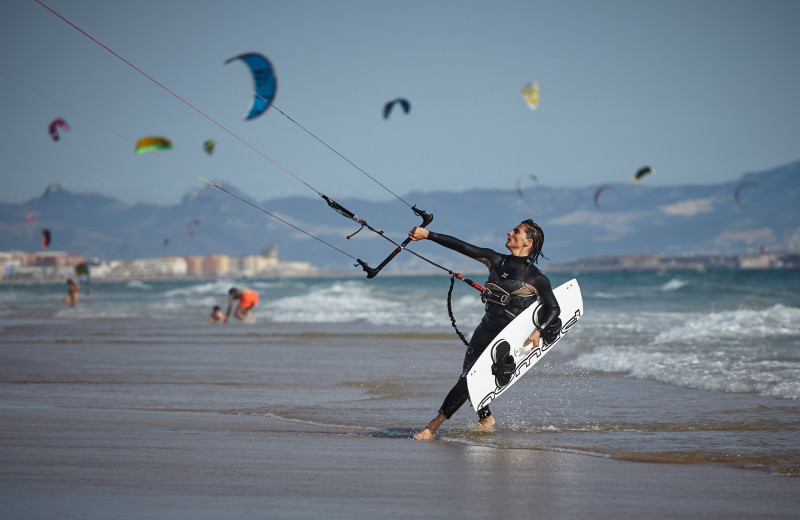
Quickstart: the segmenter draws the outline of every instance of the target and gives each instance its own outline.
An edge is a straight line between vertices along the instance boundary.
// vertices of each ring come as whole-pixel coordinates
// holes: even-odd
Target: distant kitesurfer
[[[238,299],[238,305],[233,316],[240,320],[250,320],[252,316],[252,309],[258,304],[259,296],[257,292],[248,288],[238,288],[234,287],[229,290],[228,308],[225,315],[226,321],[230,316],[234,301]]]
[[[219,305],[215,305],[212,310],[209,320],[211,323],[222,322],[227,322],[227,317],[223,314]]]
[[[507,233],[506,247],[512,254],[502,254],[490,249],[475,246],[448,235],[438,234],[421,227],[414,227],[408,235],[413,240],[428,239],[487,265],[489,275],[486,285],[492,294],[484,294],[485,314],[473,334],[465,354],[462,374],[443,402],[436,417],[421,431],[413,437],[419,440],[432,440],[441,425],[455,413],[468,399],[467,372],[495,336],[523,310],[540,298],[543,305],[538,315],[539,324],[526,342],[537,348],[542,337],[548,343],[556,338],[561,327],[559,318],[560,310],[549,280],[535,265],[542,253],[543,230],[529,218]],[[495,422],[488,407],[478,410],[479,423],[475,428],[482,431],[491,431]]]
[[[64,297],[63,302],[68,305],[75,307],[78,305],[79,293],[79,286],[73,279],[68,279],[67,282],[68,290],[68,294]]]

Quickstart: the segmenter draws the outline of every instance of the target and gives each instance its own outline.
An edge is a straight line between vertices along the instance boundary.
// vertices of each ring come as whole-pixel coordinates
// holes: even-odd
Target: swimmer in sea
[[[215,305],[212,310],[209,320],[211,323],[222,322],[227,322],[227,317],[223,314],[219,305]]]

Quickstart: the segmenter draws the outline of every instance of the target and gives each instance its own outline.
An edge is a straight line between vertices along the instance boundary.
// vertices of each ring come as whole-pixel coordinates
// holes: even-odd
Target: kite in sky
[[[216,144],[215,140],[211,139],[205,141],[203,145],[204,149],[208,155],[214,154],[213,153]]]
[[[48,197],[51,192],[56,191],[60,192],[62,191],[62,187],[60,184],[56,183],[50,183],[46,188],[44,192],[44,197]]]
[[[756,182],[751,180],[747,180],[739,184],[735,190],[734,194],[734,198],[737,205],[744,209],[745,205],[741,202],[740,197],[740,193],[743,188],[751,186],[759,186]]]
[[[172,143],[167,139],[163,137],[151,136],[142,138],[137,141],[135,152],[137,155],[157,150],[164,150],[172,148]]]
[[[272,65],[268,59],[262,55],[257,53],[245,53],[229,59],[225,61],[226,65],[236,60],[241,60],[247,64],[251,71],[255,84],[255,98],[248,114],[246,120],[254,119],[266,111],[275,98],[277,87],[277,82]]]
[[[539,85],[537,80],[533,80],[523,88],[522,92],[523,98],[528,107],[532,110],[537,110],[539,103]]]
[[[54,141],[58,141],[60,137],[58,131],[59,127],[65,133],[70,131],[70,127],[63,118],[58,118],[53,120],[49,126],[49,132],[51,137]]]
[[[521,198],[524,198],[524,194],[522,188],[522,183],[527,179],[535,182],[539,180],[533,173],[528,175],[524,175],[519,177],[516,182],[516,190],[518,194]]]
[[[409,101],[403,98],[397,98],[388,102],[384,105],[383,114],[384,119],[388,118],[392,109],[395,104],[399,104],[402,108],[405,114],[409,113],[411,107]]]
[[[192,219],[187,225],[187,234],[189,238],[190,238],[194,236],[194,232],[192,228],[192,226],[196,226],[200,224],[200,221],[197,219]]]
[[[52,236],[50,230],[46,229],[42,229],[42,248],[46,250],[49,246],[51,242]]]
[[[599,208],[600,206],[599,202],[599,198],[602,193],[607,190],[612,189],[612,187],[608,185],[606,185],[599,187],[595,192],[593,198],[594,203],[595,207]]]
[[[634,182],[639,182],[641,178],[642,178],[647,175],[651,174],[655,174],[655,170],[649,166],[645,166],[645,167],[640,168],[636,173],[633,178]]]

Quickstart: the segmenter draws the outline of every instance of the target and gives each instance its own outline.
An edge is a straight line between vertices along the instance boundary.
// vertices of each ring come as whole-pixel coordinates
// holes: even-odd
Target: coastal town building
[[[187,267],[187,274],[191,276],[198,276],[203,274],[204,272],[203,266],[204,262],[204,257],[202,256],[191,255],[184,257],[186,261]]]
[[[317,271],[309,262],[290,262],[279,259],[277,248],[273,247],[259,255],[232,256],[219,254],[203,256],[168,256],[148,259],[124,260],[93,260],[65,252],[51,251],[34,253],[19,251],[0,252],[0,263],[3,267],[2,280],[6,282],[23,281],[60,281],[77,276],[76,267],[82,264],[88,265],[92,280],[175,278],[227,278],[250,277],[311,276]]]
[[[203,256],[170,256],[148,259],[103,261],[88,259],[70,253],[54,251],[32,253],[20,251],[0,252],[3,282],[60,281],[77,276],[76,266],[88,264],[92,280],[208,278],[257,278],[313,276],[321,272],[308,262],[290,262],[281,260],[274,247],[257,255],[232,256],[219,254]],[[668,256],[660,254],[613,255],[546,265],[546,271],[551,272],[653,271],[765,269],[800,269],[800,252],[761,252],[736,255],[698,255]]]

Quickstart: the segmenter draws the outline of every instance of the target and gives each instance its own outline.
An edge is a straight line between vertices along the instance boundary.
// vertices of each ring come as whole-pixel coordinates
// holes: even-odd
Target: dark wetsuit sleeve
[[[497,263],[503,256],[491,249],[478,247],[451,236],[447,235],[430,232],[428,238],[436,243],[481,262],[488,266]]]
[[[545,330],[560,316],[560,307],[555,297],[549,280],[546,276],[539,272],[535,279],[531,281],[537,291],[542,303],[542,309],[539,314],[540,326],[538,327],[541,332]]]

